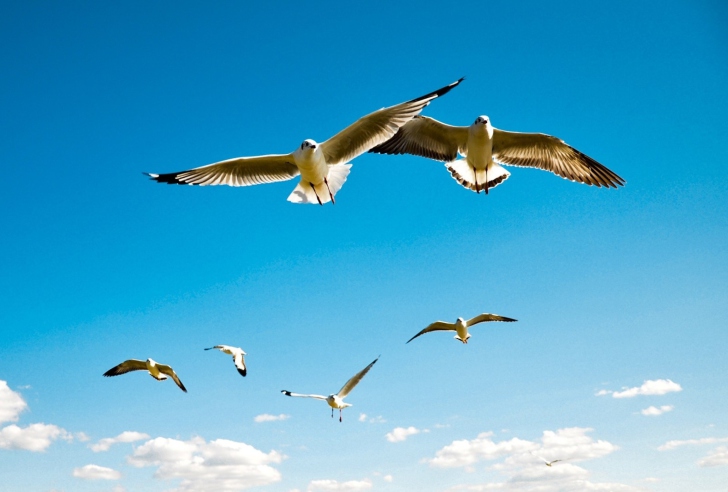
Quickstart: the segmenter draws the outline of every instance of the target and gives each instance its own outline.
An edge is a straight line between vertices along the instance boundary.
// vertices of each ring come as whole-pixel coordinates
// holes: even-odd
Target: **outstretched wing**
[[[292,153],[285,155],[270,155],[251,157],[244,157],[226,160],[190,170],[174,173],[163,174],[145,173],[157,182],[171,184],[184,184],[205,186],[211,185],[247,186],[289,180],[297,176],[300,172],[294,162]]]
[[[472,318],[466,322],[466,326],[470,327],[476,324],[483,322],[497,321],[504,322],[514,322],[518,320],[506,317],[495,314],[484,313],[479,315]]]
[[[373,148],[368,152],[384,154],[411,154],[429,158],[440,161],[450,162],[455,160],[460,152],[461,156],[467,154],[468,127],[461,127],[448,125],[428,117],[417,115],[406,124],[389,140]]]
[[[161,364],[157,364],[156,368],[157,367],[160,372],[169,376],[173,379],[180,389],[187,393],[187,391],[185,387],[177,375],[171,367],[167,365]]]
[[[347,381],[343,387],[339,391],[337,396],[342,399],[348,395],[367,373],[371,368],[378,360],[378,357],[362,370],[355,375]]]
[[[404,103],[378,110],[363,117],[321,144],[327,163],[331,165],[348,162],[357,156],[390,139],[398,130],[415,116],[434,99],[445,94],[460,83],[462,78],[457,81],[433,92]]]
[[[436,321],[425,328],[418,333],[405,343],[408,343],[421,335],[434,331],[455,331],[455,326],[454,324],[441,321]]]
[[[326,400],[327,398],[326,396],[311,394],[307,394],[309,395],[303,394],[293,393],[289,391],[285,390],[281,390],[281,394],[282,393],[287,396],[294,397],[298,397],[313,398],[321,400]]]
[[[247,371],[242,350],[235,352],[232,358],[237,369],[240,374],[244,377],[247,375]]]
[[[147,370],[147,366],[145,361],[130,359],[112,368],[103,374],[103,376],[108,377],[121,375],[132,371],[141,370]]]
[[[549,135],[538,133],[526,133],[510,132],[494,129],[492,154],[494,159],[504,164],[509,165],[538,168],[554,173],[564,178],[584,184],[616,188],[625,184],[624,180],[609,169],[593,159],[570,146],[560,139]]]

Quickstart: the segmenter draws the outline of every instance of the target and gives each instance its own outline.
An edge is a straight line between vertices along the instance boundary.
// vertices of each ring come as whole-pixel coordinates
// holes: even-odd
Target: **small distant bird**
[[[460,83],[461,79],[452,84],[410,101],[376,111],[363,117],[324,142],[318,143],[310,139],[304,140],[298,149],[289,154],[236,158],[185,171],[165,174],[144,173],[160,183],[172,184],[247,186],[289,180],[301,175],[299,183],[287,199],[293,203],[317,203],[321,205],[330,201],[335,203],[334,197],[346,180],[351,168],[349,161],[391,138],[399,128],[415,116],[434,99],[445,94]],[[285,117],[280,123],[286,125]],[[315,106],[310,111],[317,112]]]
[[[566,144],[563,140],[546,134],[510,132],[494,128],[487,116],[479,116],[470,127],[447,125],[429,117],[415,116],[389,140],[373,148],[369,152],[384,154],[412,154],[444,162],[452,177],[463,186],[478,193],[483,189],[487,195],[489,190],[507,179],[510,173],[498,164],[537,168],[551,172],[570,180],[590,185],[618,188],[626,183],[622,178],[595,160]],[[456,160],[459,154],[464,158]]]
[[[518,320],[493,314],[484,313],[465,321],[462,317],[457,318],[456,323],[450,323],[442,321],[437,321],[431,324],[412,337],[407,343],[424,334],[434,331],[456,331],[455,339],[459,340],[466,345],[471,336],[467,330],[474,325],[483,322],[497,321],[506,322],[514,322]]]
[[[217,345],[212,347],[203,349],[208,350],[217,349],[227,354],[232,355],[233,360],[238,372],[244,377],[245,377],[247,373],[246,364],[245,366],[244,356],[247,355],[241,348],[224,345]]]
[[[377,357],[374,361],[347,381],[337,394],[332,394],[327,397],[322,395],[308,394],[299,394],[284,390],[281,391],[284,395],[294,397],[300,397],[313,398],[326,401],[332,409],[332,419],[334,415],[334,409],[340,409],[340,423],[342,420],[342,409],[353,405],[343,402],[344,399],[362,379],[377,361],[379,357]]]
[[[558,459],[550,461],[549,461],[542,457],[531,453],[534,456],[538,458],[543,461],[546,466],[550,467],[555,463],[563,461],[564,460]]]
[[[182,382],[170,366],[158,363],[149,357],[146,361],[131,359],[124,362],[114,367],[103,374],[103,376],[108,377],[121,375],[132,371],[143,370],[147,370],[152,377],[159,381],[167,380],[167,376],[172,378],[179,387],[185,392],[187,391]]]

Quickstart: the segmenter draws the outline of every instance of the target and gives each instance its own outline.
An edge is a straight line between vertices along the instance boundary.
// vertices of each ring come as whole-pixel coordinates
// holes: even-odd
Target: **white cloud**
[[[641,414],[645,416],[658,416],[662,414],[673,410],[674,406],[672,405],[664,405],[659,407],[651,406],[642,410],[641,409]]]
[[[358,417],[359,422],[380,423],[386,423],[386,421],[382,416],[370,417],[363,413],[360,413],[359,418]]]
[[[678,384],[669,379],[660,379],[656,380],[647,380],[639,387],[625,388],[621,391],[601,390],[595,394],[598,396],[610,394],[615,398],[631,398],[640,395],[662,395],[673,392],[678,392],[682,391],[682,387]]]
[[[162,480],[182,479],[177,492],[194,492],[237,491],[256,486],[268,485],[281,480],[281,472],[269,465],[283,461],[284,456],[276,451],[265,453],[245,443],[221,439],[208,442],[198,437],[185,441],[168,438],[159,437],[148,441],[138,447],[128,459],[129,464],[137,467],[156,466],[155,477]]]
[[[121,473],[113,469],[92,464],[87,465],[73,470],[73,477],[80,478],[86,480],[117,480],[121,478]]]
[[[717,443],[728,442],[728,437],[724,438],[718,438],[711,437],[707,438],[684,440],[674,440],[668,441],[662,445],[657,448],[659,451],[663,451],[672,450],[679,447],[684,446],[700,445]]]
[[[309,483],[307,490],[308,492],[323,491],[342,491],[347,492],[365,490],[372,488],[372,484],[370,480],[366,479],[361,481],[354,480],[343,482],[339,482],[335,480],[314,480]]]
[[[384,481],[389,482],[393,482],[393,476],[391,474],[387,474],[382,477]]]
[[[95,444],[89,446],[93,452],[101,452],[108,451],[113,444],[120,443],[128,443],[146,439],[150,437],[148,434],[132,431],[125,431],[115,437],[111,438],[104,438],[100,440]]]
[[[418,434],[422,432],[429,432],[427,429],[423,430],[418,429],[412,426],[407,428],[401,427],[396,427],[390,432],[385,435],[387,441],[394,443],[399,442],[406,440],[409,436]]]
[[[461,467],[471,471],[479,461],[499,461],[487,468],[505,475],[505,480],[481,484],[455,487],[450,490],[508,490],[545,492],[595,490],[614,491],[638,491],[635,487],[612,483],[594,483],[589,481],[589,471],[572,463],[604,457],[618,448],[607,441],[595,440],[587,435],[592,429],[575,427],[550,431],[544,431],[540,441],[530,441],[514,438],[498,442],[493,441],[493,432],[480,433],[475,439],[456,441],[438,451],[433,459],[429,460],[431,466],[444,468]],[[551,467],[546,467],[541,457],[545,460],[562,460]]]
[[[701,467],[728,466],[728,447],[721,446],[716,448],[712,453],[701,459],[696,463]]]
[[[257,423],[265,422],[278,421],[286,420],[290,418],[290,415],[284,414],[275,415],[267,414],[262,414],[254,417],[254,421]]]
[[[55,425],[48,425],[41,423],[36,423],[23,428],[16,425],[10,425],[0,429],[0,449],[17,449],[38,452],[43,451],[48,448],[53,441],[58,439],[71,440],[73,436],[65,430]]]
[[[19,414],[27,408],[27,404],[26,403],[20,394],[10,389],[6,381],[0,379],[0,423],[7,422],[13,422],[18,420]]]

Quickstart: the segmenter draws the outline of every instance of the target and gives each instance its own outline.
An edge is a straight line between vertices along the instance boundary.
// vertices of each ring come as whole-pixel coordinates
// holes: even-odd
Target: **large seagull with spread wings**
[[[569,180],[599,187],[617,187],[625,184],[624,180],[605,166],[553,136],[540,133],[524,133],[504,131],[494,128],[487,116],[479,116],[471,126],[451,126],[428,117],[416,116],[401,128],[390,140],[372,148],[370,152],[384,154],[412,154],[444,162],[452,177],[463,186],[478,193],[483,189],[487,195],[489,190],[507,179],[510,173],[499,164],[536,168],[549,171]],[[459,153],[463,158],[457,159]]]
[[[442,321],[437,321],[429,325],[410,339],[406,343],[410,342],[421,335],[435,331],[456,331],[454,338],[460,341],[464,344],[468,344],[468,339],[472,336],[468,333],[468,329],[474,325],[483,322],[491,322],[495,321],[504,322],[514,322],[518,320],[506,317],[495,314],[483,313],[466,321],[462,317],[458,317],[455,323],[450,323]]]
[[[285,395],[292,397],[301,397],[312,398],[326,401],[328,405],[332,408],[332,419],[334,414],[334,409],[340,409],[340,423],[342,420],[341,410],[352,405],[343,401],[344,398],[348,395],[367,373],[377,361],[379,357],[362,370],[348,380],[338,393],[327,396],[312,394],[301,394],[295,393],[285,390],[280,391]]]
[[[334,197],[346,180],[351,168],[349,161],[391,138],[398,130],[415,116],[434,99],[447,93],[461,82],[463,78],[433,92],[404,103],[381,109],[365,116],[321,144],[307,138],[293,153],[236,158],[185,171],[165,174],[146,173],[155,181],[170,184],[246,186],[289,180],[301,175],[300,181],[287,200],[296,203],[317,203],[321,205],[330,201],[335,203]]]
[[[170,366],[158,363],[149,357],[146,361],[131,359],[125,361],[112,368],[102,375],[106,377],[118,376],[132,371],[145,370],[156,380],[161,381],[168,379],[168,376],[172,378],[179,388],[185,392],[187,392],[185,387],[175,372]]]

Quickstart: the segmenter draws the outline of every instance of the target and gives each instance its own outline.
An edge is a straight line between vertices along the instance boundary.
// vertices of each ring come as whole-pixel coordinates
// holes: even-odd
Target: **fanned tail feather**
[[[352,164],[338,164],[329,167],[327,178],[328,184],[328,189],[325,182],[315,185],[315,193],[309,182],[300,181],[289,196],[288,201],[295,203],[305,203],[318,204],[319,200],[323,204],[331,201],[329,193],[329,189],[334,197],[341,188],[345,182],[350,171]]]
[[[496,164],[491,165],[487,170],[477,170],[477,176],[474,168],[468,164],[465,159],[444,163],[454,179],[464,187],[474,191],[486,191],[486,174],[487,176],[487,185],[488,191],[507,179],[511,175],[508,171],[500,165]],[[476,177],[477,179],[477,188],[476,185]]]

